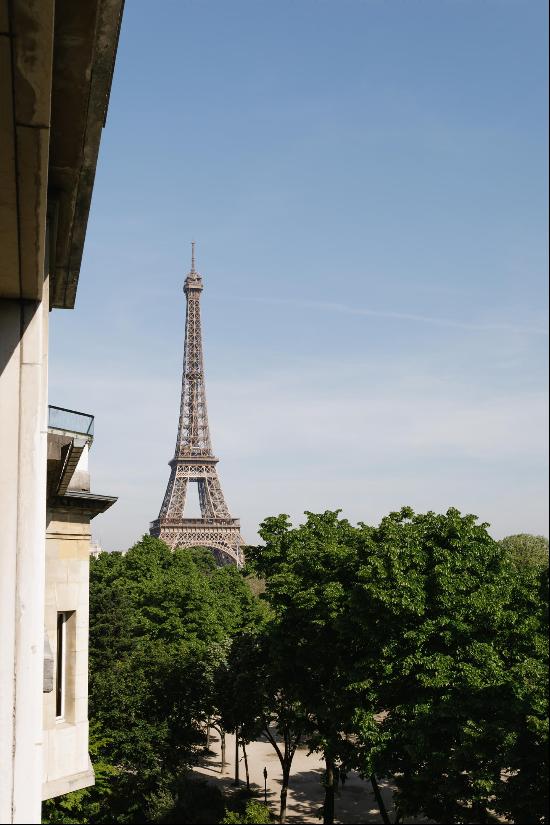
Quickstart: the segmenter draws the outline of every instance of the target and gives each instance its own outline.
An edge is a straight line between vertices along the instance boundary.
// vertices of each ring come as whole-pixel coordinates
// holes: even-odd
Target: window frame
[[[65,721],[67,682],[67,623],[70,613],[66,611],[58,611],[57,616],[56,639],[56,667],[55,671],[56,707],[56,722],[61,722]]]

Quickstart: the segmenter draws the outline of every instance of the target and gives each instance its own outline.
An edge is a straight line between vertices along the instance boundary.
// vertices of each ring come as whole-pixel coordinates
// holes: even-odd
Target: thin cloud
[[[272,297],[230,296],[224,296],[224,300],[234,300],[275,305],[288,305],[305,309],[324,310],[351,315],[372,317],[428,324],[442,327],[485,332],[498,331],[543,336],[548,336],[549,329],[535,326],[504,323],[482,322],[473,322],[433,316],[427,316],[411,313],[369,309],[331,302],[313,301],[298,301],[290,299]]]

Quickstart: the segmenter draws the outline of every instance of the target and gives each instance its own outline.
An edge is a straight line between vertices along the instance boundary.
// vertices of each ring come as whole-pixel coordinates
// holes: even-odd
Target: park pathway
[[[297,749],[294,759],[288,795],[287,823],[321,823],[320,812],[324,796],[324,790],[321,784],[324,764],[318,754],[307,755],[307,748]],[[371,823],[381,823],[382,819],[375,801],[370,782],[365,781],[352,771],[336,797],[335,822],[350,825],[367,825]],[[278,758],[270,743],[262,740],[251,743],[247,748],[251,786],[263,793],[264,786],[263,771],[267,767],[267,800],[273,812],[278,814],[282,775]],[[235,768],[235,739],[233,735],[226,735],[226,757],[228,761],[222,775],[221,770],[221,754],[219,736],[213,731],[210,744],[211,755],[205,757],[203,763],[195,768],[195,772],[228,793],[233,787]],[[388,811],[392,820],[391,788],[387,782],[381,781],[380,786]],[[239,766],[240,784],[245,785],[245,768],[241,749]]]

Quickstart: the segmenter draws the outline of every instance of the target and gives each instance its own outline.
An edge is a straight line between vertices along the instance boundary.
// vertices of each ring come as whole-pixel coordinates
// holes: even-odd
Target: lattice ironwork
[[[183,286],[187,304],[180,413],[174,458],[169,462],[171,473],[158,519],[151,523],[150,534],[160,538],[173,548],[180,547],[203,546],[210,548],[220,564],[233,563],[242,565],[242,542],[239,520],[231,518],[222,490],[216,468],[218,459],[213,455],[207,413],[200,308],[200,298],[203,288],[202,278],[195,268],[195,245],[193,241],[191,268]],[[201,515],[200,519],[184,519],[187,488],[190,482],[197,482]]]

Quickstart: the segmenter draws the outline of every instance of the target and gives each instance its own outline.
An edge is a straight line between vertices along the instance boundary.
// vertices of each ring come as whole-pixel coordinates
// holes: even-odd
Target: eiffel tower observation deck
[[[240,567],[243,562],[240,522],[230,515],[221,487],[217,471],[218,458],[213,455],[207,412],[201,328],[200,299],[203,288],[202,278],[195,268],[195,242],[192,247],[191,269],[185,281],[184,288],[187,303],[181,401],[177,438],[174,456],[169,463],[171,470],[167,488],[158,518],[150,524],[150,534],[161,539],[173,549],[180,547],[205,547],[211,550],[220,565],[233,563]],[[183,518],[189,482],[197,482],[201,518]]]

